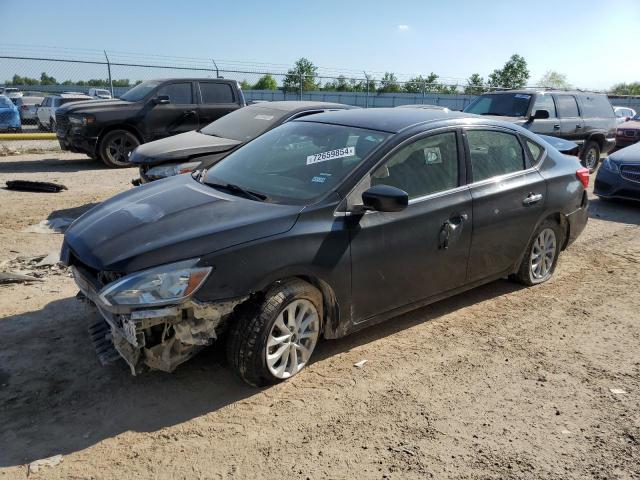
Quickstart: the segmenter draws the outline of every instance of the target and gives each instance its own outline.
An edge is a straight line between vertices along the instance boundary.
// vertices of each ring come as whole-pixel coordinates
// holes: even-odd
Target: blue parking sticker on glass
[[[325,182],[327,178],[326,176],[314,176],[311,181],[315,183],[325,183]]]

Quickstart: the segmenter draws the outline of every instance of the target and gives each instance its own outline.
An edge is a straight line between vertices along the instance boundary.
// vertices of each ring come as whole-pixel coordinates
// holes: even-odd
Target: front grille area
[[[58,129],[66,130],[66,127],[67,129],[69,123],[66,115],[58,113],[56,113],[56,124]]]
[[[621,165],[620,170],[621,176],[626,179],[631,181],[640,183],[640,165]]]
[[[636,130],[624,130],[624,136],[627,137],[634,137],[636,134]]]

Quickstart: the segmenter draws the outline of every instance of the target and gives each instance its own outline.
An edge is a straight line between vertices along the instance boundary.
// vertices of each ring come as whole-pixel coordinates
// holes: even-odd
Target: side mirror
[[[550,115],[548,110],[536,110],[533,116],[530,117],[531,120],[540,119],[547,119],[551,116]]]
[[[161,105],[170,104],[170,97],[167,95],[159,95],[154,98],[154,103],[157,105]]]
[[[387,185],[376,185],[362,193],[362,198],[365,209],[383,212],[395,212],[404,210],[408,205],[408,196],[407,192],[395,187]]]

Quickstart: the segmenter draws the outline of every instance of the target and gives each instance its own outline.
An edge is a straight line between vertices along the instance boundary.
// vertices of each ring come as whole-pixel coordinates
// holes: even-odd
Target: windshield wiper
[[[268,199],[267,195],[257,192],[252,191],[244,188],[238,185],[229,183],[223,184],[204,182],[205,184],[215,188],[226,190],[232,193],[240,194],[246,198],[258,201],[264,201]]]
[[[506,115],[501,113],[495,112],[486,112],[481,114],[481,115],[485,115],[502,116],[506,116]]]

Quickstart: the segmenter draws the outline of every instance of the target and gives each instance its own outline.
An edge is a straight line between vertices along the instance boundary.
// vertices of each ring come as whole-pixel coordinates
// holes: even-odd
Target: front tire
[[[562,242],[562,231],[559,225],[555,221],[546,220],[537,228],[522,260],[518,270],[511,278],[525,285],[530,286],[545,282],[550,279],[554,272],[557,264]]]
[[[140,143],[137,137],[132,133],[126,130],[113,130],[104,135],[99,144],[98,153],[101,161],[107,166],[111,168],[117,168],[130,167],[129,158],[131,153]]]
[[[586,142],[584,150],[582,155],[581,162],[584,167],[589,169],[589,172],[592,173],[596,170],[599,164],[600,160],[600,147],[598,143],[591,140]]]
[[[298,373],[307,365],[319,339],[323,311],[322,293],[312,285],[301,280],[291,280],[274,286],[265,294],[264,298],[241,306],[231,322],[226,345],[229,364],[238,376],[251,385],[259,387],[280,382]]]

